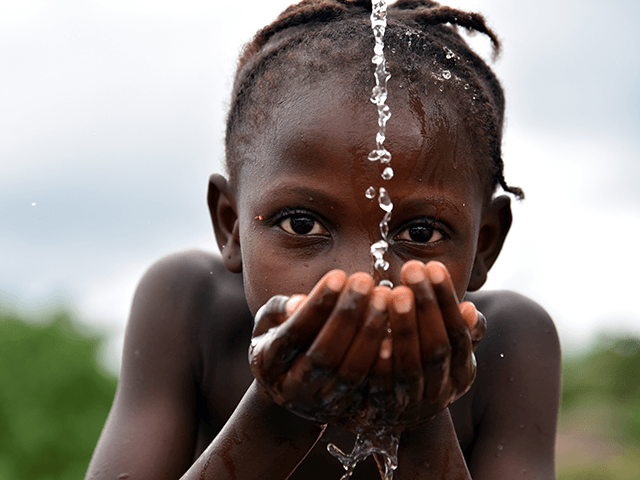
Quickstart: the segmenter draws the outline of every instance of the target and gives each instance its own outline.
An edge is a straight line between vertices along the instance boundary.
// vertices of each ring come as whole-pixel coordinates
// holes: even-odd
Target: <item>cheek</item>
[[[459,299],[462,301],[466,292],[472,275],[477,247],[477,234],[472,236],[472,238],[458,254],[448,262],[450,266],[450,272],[455,289]]]
[[[474,258],[472,257],[459,261],[450,262],[447,266],[451,276],[458,299],[462,301],[467,290],[473,268]]]
[[[316,283],[327,271],[327,257],[300,260],[273,244],[267,232],[262,232],[250,226],[246,229],[240,228],[244,288],[248,306],[253,314],[273,296],[278,295],[308,294]]]

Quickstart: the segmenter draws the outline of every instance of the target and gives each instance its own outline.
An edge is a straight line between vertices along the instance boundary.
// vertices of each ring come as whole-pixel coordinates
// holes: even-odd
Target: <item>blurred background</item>
[[[236,58],[243,43],[291,2],[281,0],[234,2],[194,1],[57,0],[0,0],[0,386],[0,480],[81,478],[113,398],[128,311],[137,282],[149,266],[162,255],[191,247],[216,251],[205,202],[208,174],[222,170],[224,121]],[[640,316],[635,303],[640,256],[636,247],[640,231],[640,33],[635,24],[640,15],[640,3],[634,1],[552,0],[517,2],[506,0],[452,0],[446,4],[483,13],[503,41],[503,56],[493,65],[505,88],[508,104],[504,151],[507,181],[524,189],[528,199],[514,205],[514,226],[486,288],[511,288],[540,302],[556,321],[565,354],[564,399],[558,443],[559,479],[640,479]],[[469,41],[488,58],[490,42],[478,35]]]

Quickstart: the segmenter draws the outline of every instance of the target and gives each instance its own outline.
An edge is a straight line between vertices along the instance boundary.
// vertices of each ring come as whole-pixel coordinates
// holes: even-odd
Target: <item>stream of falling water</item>
[[[376,135],[376,148],[369,154],[368,159],[373,162],[378,161],[385,166],[381,175],[383,180],[390,180],[394,174],[393,170],[389,165],[391,158],[391,154],[384,146],[386,135],[386,125],[391,115],[389,107],[386,103],[387,95],[387,82],[391,75],[386,68],[386,60],[384,52],[384,36],[387,24],[387,5],[385,0],[372,0],[372,6],[371,23],[375,41],[374,54],[372,61],[375,65],[374,75],[376,83],[372,91],[371,101],[376,105],[378,113],[378,131]],[[379,226],[382,239],[371,246],[371,253],[374,258],[374,267],[383,274],[389,267],[389,263],[383,258],[389,246],[388,229],[388,224],[393,209],[393,205],[387,191],[384,187],[380,187],[377,192],[379,206],[385,212]],[[372,186],[365,191],[365,196],[370,199],[376,198],[376,188]],[[391,282],[385,279],[380,282],[381,285],[394,286]]]
[[[395,174],[390,166],[391,154],[384,146],[386,135],[386,124],[391,115],[389,107],[385,104],[387,97],[387,81],[391,77],[386,68],[383,39],[387,24],[387,4],[385,0],[372,0],[371,24],[375,40],[373,62],[375,66],[374,74],[376,83],[372,91],[371,101],[376,105],[378,113],[378,131],[376,137],[376,148],[368,155],[368,159],[373,162],[379,161],[384,167],[381,176],[383,180],[390,180]],[[328,444],[328,451],[341,462],[346,471],[341,480],[349,480],[357,464],[374,453],[382,457],[385,469],[384,480],[393,480],[398,463],[397,457],[399,438],[390,428],[381,428],[375,431],[369,431],[358,434],[352,452],[347,455],[333,444]],[[387,191],[384,187],[377,188],[370,186],[365,193],[366,198],[373,199],[378,195],[378,205],[385,212],[379,226],[381,239],[370,247],[374,260],[374,266],[381,274],[389,268],[389,263],[383,258],[389,246],[389,224],[393,208],[393,204]],[[384,279],[379,284],[394,287],[391,281]]]

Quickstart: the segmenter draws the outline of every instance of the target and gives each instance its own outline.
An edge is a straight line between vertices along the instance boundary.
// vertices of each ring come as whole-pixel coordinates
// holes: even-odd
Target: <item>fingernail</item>
[[[326,286],[335,293],[341,291],[344,286],[346,280],[346,276],[341,272],[336,272],[328,276]]]
[[[439,262],[431,262],[429,265],[430,268],[428,269],[430,281],[436,284],[441,284],[446,281],[447,273],[445,266]]]
[[[463,303],[459,306],[461,314],[468,328],[471,328],[477,324],[478,318],[477,310],[472,303],[467,301]]]
[[[374,309],[380,312],[385,312],[387,308],[386,295],[380,292],[375,291],[371,299],[371,304]]]
[[[416,266],[411,268],[406,272],[406,276],[405,278],[407,283],[414,285],[423,282],[426,278],[423,270],[420,266]]]
[[[396,294],[393,301],[394,307],[397,313],[402,314],[406,314],[411,310],[413,297],[410,290],[406,292],[402,291],[402,292]]]
[[[350,282],[350,286],[351,290],[363,296],[369,294],[373,286],[373,283],[370,277],[367,275],[358,274],[351,277]]]
[[[391,338],[388,337],[384,339],[383,340],[380,347],[379,356],[380,358],[385,360],[390,358],[392,354],[392,342]]]
[[[285,307],[285,314],[290,315],[294,313],[300,304],[301,304],[305,297],[304,295],[294,295],[288,299],[286,304]]]

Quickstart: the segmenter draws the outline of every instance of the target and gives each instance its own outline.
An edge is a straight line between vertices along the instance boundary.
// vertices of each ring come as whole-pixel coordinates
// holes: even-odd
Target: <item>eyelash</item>
[[[429,218],[422,218],[410,222],[406,224],[393,235],[393,241],[407,242],[416,245],[427,246],[436,245],[442,241],[450,238],[450,236],[444,228],[440,226],[439,222]],[[304,209],[287,207],[275,214],[272,220],[272,224],[277,226],[289,235],[300,237],[326,236],[321,233],[299,233],[287,231],[282,223],[296,217],[304,217],[311,220],[315,223],[310,229],[313,230],[319,226],[323,231],[328,232],[328,230],[318,218],[316,214]],[[432,236],[439,233],[440,237],[435,241],[430,241],[422,242],[411,239],[403,239],[399,238],[402,233],[407,232],[412,228],[421,226],[432,230]]]
[[[400,229],[397,232],[393,237],[394,241],[399,241],[427,246],[435,245],[451,237],[448,232],[435,221],[431,219],[420,219],[406,224]],[[431,230],[432,234],[428,241],[422,242],[411,239],[403,239],[398,237],[404,233],[415,227],[425,227]],[[439,234],[441,238],[434,241],[430,241],[434,234]]]
[[[292,218],[299,217],[297,218],[303,217],[312,220],[314,223],[311,230],[313,230],[319,226],[324,232],[328,232],[328,230],[318,218],[315,214],[307,210],[295,208],[284,208],[274,215],[272,222],[286,233],[293,236],[304,237],[325,236],[329,236],[322,233],[303,233],[289,232],[283,227],[283,223],[288,220],[290,222]]]

